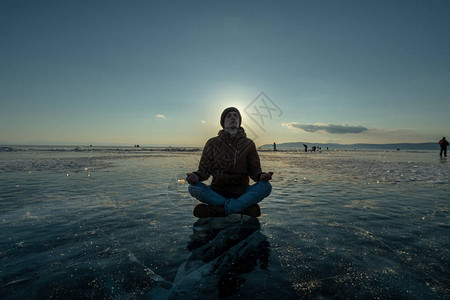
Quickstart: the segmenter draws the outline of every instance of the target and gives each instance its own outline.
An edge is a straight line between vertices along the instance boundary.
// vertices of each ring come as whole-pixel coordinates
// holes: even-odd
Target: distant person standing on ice
[[[194,216],[199,218],[210,217],[222,217],[234,213],[240,213],[256,217],[260,216],[260,209],[258,203],[270,194],[272,187],[269,182],[272,178],[273,172],[266,173],[261,171],[260,159],[253,141],[247,137],[244,129],[240,126],[242,122],[241,115],[237,108],[229,107],[221,113],[220,124],[224,129],[219,131],[218,135],[208,140],[203,150],[198,170],[187,174],[187,181],[190,185],[188,189],[191,196],[206,204],[198,204],[194,209]],[[210,187],[201,182],[206,180],[212,175],[213,178]],[[249,186],[249,177],[257,183]]]
[[[447,157],[447,147],[449,144],[445,137],[443,137],[439,142],[441,148],[440,153],[441,158],[442,156],[443,152],[444,154],[444,156]]]

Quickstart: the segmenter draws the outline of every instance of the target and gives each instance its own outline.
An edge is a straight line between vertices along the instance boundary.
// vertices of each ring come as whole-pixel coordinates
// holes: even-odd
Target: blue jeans
[[[188,190],[191,196],[204,203],[217,206],[223,206],[227,215],[240,212],[250,206],[260,202],[261,201],[270,194],[272,187],[269,182],[264,182],[260,181],[252,185],[247,187],[246,192],[237,199],[231,198],[227,198],[221,195],[214,191],[211,187],[204,184],[200,182],[195,185],[189,185]]]

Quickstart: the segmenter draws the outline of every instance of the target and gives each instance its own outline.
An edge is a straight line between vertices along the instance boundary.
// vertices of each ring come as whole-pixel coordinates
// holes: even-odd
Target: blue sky
[[[291,142],[384,143],[437,141],[443,136],[450,136],[450,37],[450,1],[10,1],[0,1],[0,144],[95,144],[186,145],[201,146],[220,129],[219,118],[221,111],[230,105],[240,108],[248,135],[255,139],[256,144]]]

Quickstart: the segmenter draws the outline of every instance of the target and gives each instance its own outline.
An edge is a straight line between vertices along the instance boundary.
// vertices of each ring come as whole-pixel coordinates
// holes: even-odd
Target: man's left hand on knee
[[[272,179],[272,175],[274,174],[273,172],[269,172],[267,173],[261,173],[260,177],[260,181],[266,182]]]

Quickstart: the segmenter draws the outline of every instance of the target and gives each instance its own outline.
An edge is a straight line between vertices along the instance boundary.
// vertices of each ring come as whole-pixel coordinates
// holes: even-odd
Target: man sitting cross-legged
[[[194,210],[194,215],[199,218],[224,216],[234,213],[240,213],[256,217],[261,215],[258,203],[270,194],[272,187],[269,182],[272,178],[273,172],[266,173],[261,171],[260,160],[254,142],[246,136],[244,129],[240,126],[242,121],[240,113],[237,108],[229,107],[222,112],[220,122],[224,129],[218,132],[218,136],[208,140],[203,150],[198,170],[187,174],[187,181],[190,185],[188,189],[192,196],[205,204],[198,204]],[[201,182],[207,180],[211,174],[213,178],[210,187]],[[249,177],[255,181],[254,185],[249,186]]]

